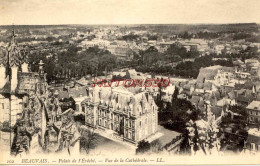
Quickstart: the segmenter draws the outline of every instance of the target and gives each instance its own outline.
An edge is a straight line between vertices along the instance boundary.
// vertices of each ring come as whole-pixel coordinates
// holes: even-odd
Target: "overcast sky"
[[[17,25],[20,24],[163,24],[186,23],[242,23],[253,22],[260,23],[260,0],[0,0],[0,25],[13,24]]]

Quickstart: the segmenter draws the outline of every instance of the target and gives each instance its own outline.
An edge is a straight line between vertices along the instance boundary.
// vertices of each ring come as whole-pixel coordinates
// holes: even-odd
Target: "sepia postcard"
[[[260,0],[254,0],[0,0],[0,165],[176,165],[247,164],[256,165],[260,163]]]

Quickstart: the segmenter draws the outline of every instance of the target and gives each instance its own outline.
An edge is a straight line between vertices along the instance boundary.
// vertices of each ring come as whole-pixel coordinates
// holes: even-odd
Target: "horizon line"
[[[235,23],[120,23],[116,24],[112,23],[111,24],[107,23],[93,24],[90,23],[90,24],[71,23],[51,24],[13,24],[15,23],[9,24],[5,24],[1,25],[0,23],[0,26],[51,26],[68,25],[223,25],[240,24],[255,24],[259,25],[260,23],[254,22],[239,22]]]

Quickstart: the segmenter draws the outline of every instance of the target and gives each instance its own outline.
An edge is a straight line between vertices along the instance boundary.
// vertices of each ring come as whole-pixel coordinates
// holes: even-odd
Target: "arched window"
[[[85,106],[83,104],[82,108],[82,112],[86,113],[85,112]]]

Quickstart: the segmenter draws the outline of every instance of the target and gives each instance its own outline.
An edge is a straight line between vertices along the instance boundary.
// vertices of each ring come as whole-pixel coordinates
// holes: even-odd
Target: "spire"
[[[12,28],[11,40],[11,44],[14,44],[15,42],[15,37],[16,37],[15,33],[14,24]]]
[[[44,74],[43,68],[44,64],[42,60],[41,59],[38,65],[39,65],[39,71],[40,75]]]

